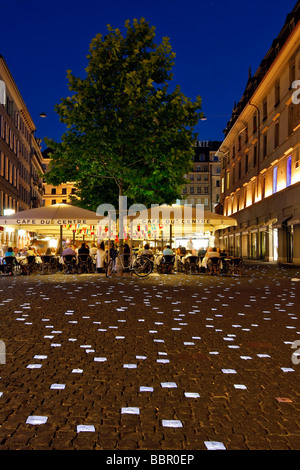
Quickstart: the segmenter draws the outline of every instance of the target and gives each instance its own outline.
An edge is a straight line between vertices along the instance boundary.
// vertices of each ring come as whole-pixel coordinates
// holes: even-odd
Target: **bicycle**
[[[117,258],[119,261],[123,272],[133,272],[139,277],[146,277],[152,273],[153,269],[153,263],[145,256],[140,255],[135,259],[130,262],[129,266],[124,266],[123,260],[117,251],[111,258],[106,267],[105,274],[106,272],[106,277],[110,278],[114,274],[117,272]]]

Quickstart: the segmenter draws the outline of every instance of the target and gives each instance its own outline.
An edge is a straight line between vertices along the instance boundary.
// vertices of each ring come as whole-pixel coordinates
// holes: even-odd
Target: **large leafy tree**
[[[56,185],[66,181],[77,182],[77,194],[81,199],[81,204],[94,209],[104,202],[115,203],[119,195],[126,195],[130,201],[147,205],[165,203],[170,204],[180,197],[180,188],[185,181],[184,175],[190,171],[193,152],[193,143],[196,138],[194,130],[201,115],[201,98],[199,97],[193,102],[183,94],[178,85],[170,91],[173,76],[172,71],[175,55],[172,51],[168,38],[163,38],[159,45],[154,42],[155,28],[143,19],[125,22],[125,35],[108,25],[108,33],[104,36],[99,34],[91,41],[85,78],[77,78],[68,70],[69,89],[73,94],[63,100],[55,107],[61,121],[66,124],[66,130],[59,143],[46,138],[46,142],[52,150],[50,154],[50,170],[46,177],[49,183]]]

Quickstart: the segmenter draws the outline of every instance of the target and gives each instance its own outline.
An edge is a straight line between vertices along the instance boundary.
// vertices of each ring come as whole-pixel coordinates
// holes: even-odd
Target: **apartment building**
[[[71,197],[76,197],[76,190],[73,182],[67,182],[60,185],[56,186],[49,184],[44,181],[44,193],[43,198],[45,206],[49,205],[58,204],[71,204]],[[48,172],[48,168],[50,163],[50,156],[49,158],[50,149],[48,148],[42,152],[42,164],[44,173]]]
[[[260,259],[300,265],[300,41],[300,1],[287,17],[282,29],[264,58],[255,74],[250,76],[242,98],[233,110],[232,116],[225,130],[225,138],[216,154],[222,158],[220,203],[224,214],[235,218],[238,223],[234,230],[227,229],[219,232],[219,243],[231,253],[252,259]]]
[[[8,212],[26,210],[43,204],[42,197],[43,193],[42,180],[41,152],[40,141],[34,137],[35,126],[18,88],[3,57],[0,54],[0,214],[3,215]],[[0,232],[0,244],[4,242],[8,242],[12,236],[16,237],[16,233],[12,231],[11,233],[2,229]]]
[[[218,149],[219,149],[221,142],[217,141],[197,141],[195,145],[195,152],[193,158],[193,167],[191,172],[185,176],[186,180],[186,185],[183,186],[181,195],[182,199],[181,203],[192,204],[194,207],[197,204],[202,204],[205,210],[208,210],[214,212],[215,207],[219,204],[220,190],[221,157],[215,154]]]

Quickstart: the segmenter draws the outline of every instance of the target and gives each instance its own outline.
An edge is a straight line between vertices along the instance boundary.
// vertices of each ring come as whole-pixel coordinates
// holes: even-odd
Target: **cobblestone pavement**
[[[247,264],[240,277],[174,274],[159,276],[153,273],[147,280],[128,275],[107,279],[102,275],[31,275],[0,278],[1,346],[5,348],[5,364],[0,364],[0,450],[138,450],[205,450],[216,442],[228,450],[300,450],[299,412],[300,408],[299,374],[300,326],[299,322],[300,290],[300,269],[263,264]]]

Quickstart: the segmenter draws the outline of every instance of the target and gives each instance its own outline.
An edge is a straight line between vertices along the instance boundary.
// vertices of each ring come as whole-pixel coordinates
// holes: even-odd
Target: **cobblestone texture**
[[[107,279],[102,275],[32,275],[0,278],[0,339],[6,346],[6,363],[0,366],[0,450],[72,450],[77,449],[94,450],[206,450],[205,441],[221,441],[228,450],[296,450],[300,448],[299,411],[300,407],[299,366],[292,359],[292,343],[300,339],[299,311],[300,303],[300,283],[291,280],[300,277],[299,269],[263,264],[247,264],[241,276],[232,277],[176,274],[159,276],[155,274],[144,280],[128,275]],[[28,416],[47,416],[46,424],[33,425],[26,423]],[[182,427],[165,427],[162,420],[180,421]],[[79,425],[94,426],[94,431],[78,432]],[[121,413],[123,408],[137,409],[138,414]],[[64,384],[64,389],[51,389],[52,384]],[[153,387],[147,391],[141,391],[139,387]]]

